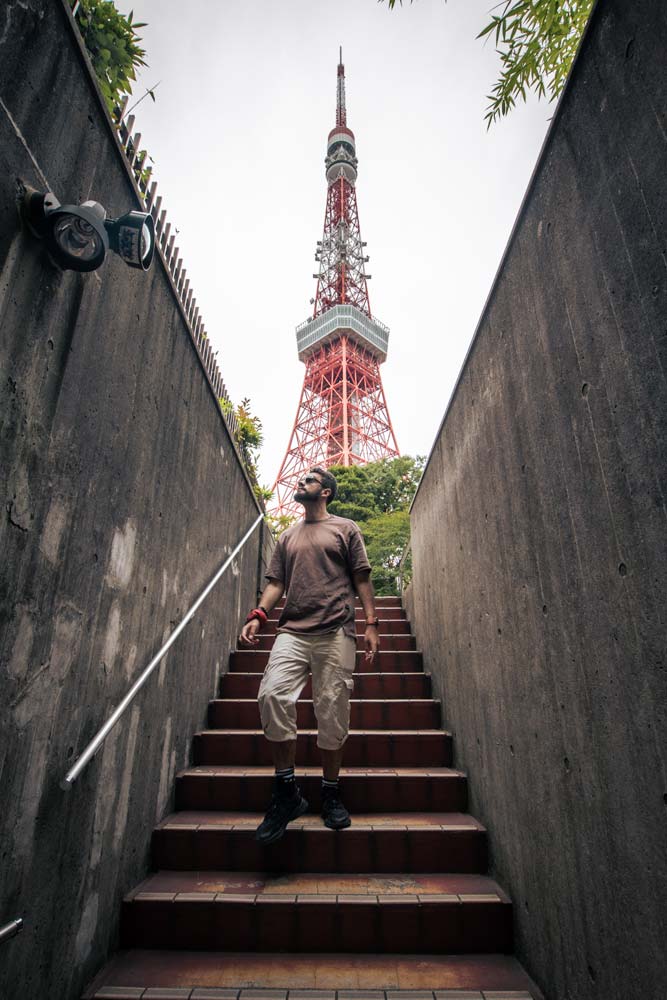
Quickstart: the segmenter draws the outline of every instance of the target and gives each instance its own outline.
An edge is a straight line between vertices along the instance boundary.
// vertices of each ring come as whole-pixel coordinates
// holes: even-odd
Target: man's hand
[[[367,625],[365,631],[364,639],[365,645],[365,661],[370,663],[374,660],[377,653],[378,653],[380,644],[377,626],[373,625]]]
[[[263,610],[268,616],[283,595],[284,588],[283,583],[272,578],[265,588],[260,598],[259,609]],[[254,618],[245,623],[239,636],[239,642],[241,646],[252,647],[257,646],[259,641],[257,636],[262,624],[258,618]]]
[[[248,622],[244,625],[240,634],[239,639],[240,644],[244,646],[256,646],[259,641],[257,634],[260,629],[261,624],[259,619],[255,618]]]
[[[377,621],[374,602],[374,593],[370,578],[370,569],[356,573],[352,576],[354,587],[360,599],[367,622],[364,636],[365,650],[365,662],[370,663],[374,660],[379,649],[379,637],[377,625],[367,623],[371,621]]]

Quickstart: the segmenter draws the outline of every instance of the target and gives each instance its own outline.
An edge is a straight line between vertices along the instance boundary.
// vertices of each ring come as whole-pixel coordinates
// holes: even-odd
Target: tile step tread
[[[387,903],[398,902],[404,898],[414,901],[416,897],[439,896],[453,896],[462,901],[474,902],[488,897],[489,902],[499,901],[508,904],[509,898],[495,880],[485,875],[427,873],[414,875],[392,874],[283,873],[271,875],[263,872],[185,871],[164,870],[153,873],[126,895],[125,899],[130,900],[147,893],[175,897],[179,894],[185,894],[195,903],[198,896],[207,899],[213,895],[253,896],[257,899],[269,897],[269,902],[277,901],[277,897],[314,896],[337,896],[340,903],[351,895],[357,903],[365,898],[373,902],[379,898]]]
[[[395,629],[387,628],[382,625],[378,627],[378,634],[381,641],[381,648],[386,651],[391,648],[384,645],[384,641],[389,641],[396,638],[401,639],[416,639],[412,632],[405,629]],[[265,637],[275,640],[279,634],[275,629],[275,622],[265,628],[260,634],[260,638]],[[355,638],[358,640],[363,640],[365,635],[365,630],[362,622],[356,622],[357,628],[355,632]],[[239,641],[232,651],[249,651],[251,647],[243,646]],[[396,620],[384,624],[388,625],[406,625],[407,623]],[[257,646],[251,648],[257,650]]]
[[[380,649],[377,654],[379,657],[396,656],[403,658],[409,658],[423,655],[423,651],[419,648],[412,650],[386,650]],[[243,647],[240,649],[234,649],[231,655],[237,655],[241,653],[245,656],[252,657],[267,656],[268,651],[264,650],[260,650],[253,648]],[[357,656],[363,655],[363,651],[357,650]]]
[[[422,829],[445,829],[453,832],[466,830],[485,831],[484,826],[471,815],[463,813],[408,813],[379,813],[354,813],[352,829],[373,828],[377,830],[388,829],[401,830]],[[169,815],[157,825],[156,829],[171,829],[187,827],[192,829],[217,827],[225,829],[236,828],[246,828],[253,831],[263,818],[263,813],[243,811],[215,811],[184,810]],[[290,823],[290,829],[306,828],[323,829],[321,817],[315,815],[304,814]],[[340,831],[337,836],[344,836],[346,831]]]
[[[380,609],[379,620],[379,628],[384,631],[389,631],[394,623],[399,622],[406,624],[408,620],[404,612],[400,614],[400,609],[396,608],[387,609],[392,613],[383,616],[381,612],[385,609]],[[358,609],[354,619],[356,627],[365,626],[365,618],[360,608]],[[280,619],[276,617],[267,618],[267,625],[278,629]]]
[[[413,634],[410,632],[393,633],[392,629],[398,622],[403,626],[408,625],[405,618],[391,617],[393,618],[379,618],[379,623],[378,627],[380,635],[386,634],[388,635],[397,634],[408,635]],[[361,617],[355,617],[355,624],[358,626],[356,634],[363,635],[365,631],[364,626],[365,623]],[[275,618],[267,619],[267,625],[274,627],[278,626],[279,619]],[[265,632],[262,634],[275,634],[272,632]]]
[[[415,650],[411,651],[382,651],[377,655],[383,658],[381,662],[366,663],[363,651],[357,650],[357,657],[355,669],[355,677],[366,673],[395,674],[409,673],[430,676],[423,668],[422,654]],[[270,655],[270,650],[235,650],[230,655],[229,670],[220,676],[224,678],[227,672],[231,674],[244,673],[262,673],[267,665]],[[404,657],[418,657],[417,662]]]
[[[403,1000],[409,1000],[412,991],[436,991],[433,1000],[543,1000],[543,996],[514,957],[494,954],[471,955],[327,954],[200,952],[132,949],[118,952],[98,975],[85,993],[83,1000],[104,1000],[104,987],[126,988],[126,997],[133,997],[131,989],[179,988],[192,991],[191,1000],[206,1000],[205,988],[237,991],[237,1000],[252,1000],[244,991],[264,989],[266,1000],[309,1000],[305,997],[285,997],[286,990],[311,990],[312,1000],[395,1000],[394,991],[405,991]],[[317,996],[316,990],[339,991],[338,995]],[[232,994],[209,1000],[235,1000]],[[269,991],[283,990],[282,996],[269,995]],[[448,996],[445,991],[459,991],[460,995]],[[347,991],[357,991],[357,998]],[[372,996],[362,991],[375,991]]]
[[[381,645],[377,655],[381,659],[387,659],[391,656],[397,657],[405,662],[409,662],[415,658],[423,659],[423,651],[421,648],[413,649],[383,649]],[[267,660],[270,653],[269,649],[251,649],[245,646],[241,649],[234,649],[230,652],[232,656],[237,656],[241,654],[246,657],[262,657]],[[361,649],[356,650],[357,664],[363,657],[365,652]],[[379,639],[382,643],[382,632]],[[374,671],[380,673],[383,671]]]
[[[432,698],[416,698],[350,698],[350,705],[361,704],[379,704],[386,705],[393,709],[395,706],[408,705],[412,706],[416,704],[420,705],[431,704],[440,705],[440,700]],[[227,705],[232,704],[248,704],[257,705],[257,698],[224,697],[220,698],[211,699],[210,704],[215,705],[223,704]],[[313,706],[313,698],[299,698],[298,703]]]
[[[363,678],[386,677],[397,677],[418,675],[419,676],[431,676],[422,670],[415,671],[405,671],[401,672],[397,671],[389,672],[376,671],[378,672],[364,671]],[[261,678],[263,675],[263,671],[234,671],[234,677],[246,677]],[[223,677],[227,676],[227,673],[220,675]],[[355,677],[361,676],[357,673]],[[247,653],[247,650],[242,651]]]
[[[351,703],[362,702],[371,704],[376,703],[396,705],[396,704],[417,702],[422,703],[440,703],[439,699],[429,698],[419,698],[395,698],[391,699],[381,698],[366,698],[362,699],[354,698],[349,699]],[[226,698],[212,698],[210,703],[248,703],[257,704],[257,698],[225,697]],[[313,698],[299,698],[299,703],[313,704]],[[247,676],[240,674],[235,674],[235,676]],[[389,675],[392,676],[402,676],[399,674]],[[367,674],[363,676],[371,676]]]
[[[379,736],[396,735],[402,738],[409,736],[443,736],[451,738],[451,733],[446,730],[438,728],[438,729],[389,730],[381,729],[372,729],[362,730],[350,729],[348,735],[353,736],[365,735],[372,736]],[[236,729],[227,728],[223,729],[204,729],[197,731],[197,736],[216,735],[222,733],[229,734],[264,736],[262,729]],[[298,729],[299,736],[317,736],[317,729]]]
[[[383,778],[390,777],[424,777],[450,779],[466,778],[466,773],[457,769],[445,767],[410,767],[402,768],[344,767],[340,771],[340,778],[353,777]],[[178,778],[201,775],[209,776],[260,777],[273,776],[274,770],[272,765],[256,766],[202,764],[183,769],[176,774]],[[295,774],[297,778],[312,775],[321,776],[322,772],[321,766],[296,765]]]
[[[397,601],[376,596],[375,599],[375,608],[376,614],[381,614],[383,610],[400,611],[407,615],[406,610],[402,604]],[[277,604],[270,610],[269,614],[273,616],[280,616],[284,610],[284,604]],[[354,610],[360,614],[364,613],[362,603],[357,600],[354,604]]]
[[[396,631],[386,631],[387,627],[393,625],[406,625],[406,622],[402,622],[397,619],[386,622],[380,622],[378,629],[380,636],[380,644],[385,640],[400,638],[398,639],[403,639],[407,636],[413,640],[415,637],[412,632],[408,632],[401,629],[396,629]],[[272,623],[260,632],[260,636],[267,635],[271,639],[275,639],[278,633],[274,631],[272,626],[276,623]],[[354,634],[359,639],[363,639],[367,631],[362,627],[358,627]],[[243,646],[240,643],[235,647],[236,651],[250,649],[255,647]],[[362,626],[363,622],[356,622],[357,626]]]
[[[384,610],[395,612],[398,611],[407,614],[406,610],[401,604],[388,602],[378,603],[378,598],[375,598],[376,604],[376,615]],[[284,605],[275,605],[268,614],[274,616],[278,613],[277,617],[279,618],[284,609]],[[359,603],[355,602],[354,609],[357,614],[364,615],[363,606]]]

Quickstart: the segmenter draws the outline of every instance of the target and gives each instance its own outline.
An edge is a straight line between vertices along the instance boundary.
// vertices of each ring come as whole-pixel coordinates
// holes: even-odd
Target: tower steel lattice
[[[313,465],[359,465],[399,455],[383,389],[379,367],[387,358],[389,329],[372,315],[369,302],[366,245],[361,239],[356,194],[357,163],[354,133],[346,126],[345,77],[341,51],[337,74],[336,126],[329,132],[325,164],[328,187],[322,240],[317,242],[316,258],[319,268],[312,316],[296,328],[298,356],[306,365],[305,378],[287,451],[274,485],[273,515],[298,515],[303,511],[292,499],[298,478]]]

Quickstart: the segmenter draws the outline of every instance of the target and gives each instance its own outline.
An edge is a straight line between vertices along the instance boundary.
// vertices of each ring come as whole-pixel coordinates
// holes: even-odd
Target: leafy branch
[[[121,103],[122,96],[131,93],[133,83],[136,79],[136,69],[147,65],[144,59],[146,53],[140,46],[141,40],[136,30],[145,27],[145,23],[133,21],[133,11],[126,17],[117,10],[113,0],[81,0],[77,17],[78,24],[109,111],[113,115],[117,105]]]
[[[529,91],[533,91],[541,98],[556,99],[561,93],[592,9],[594,0],[502,0],[495,9],[502,12],[492,15],[491,20],[478,34],[478,38],[493,37],[501,63],[501,74],[490,95],[485,117],[487,128],[514,108],[519,97],[525,101]],[[395,8],[396,0],[387,0],[389,9]]]
[[[159,82],[152,87],[147,87],[143,95],[132,105],[124,111],[122,118],[124,118],[130,114],[146,97],[150,96],[153,102],[156,103],[155,91],[162,81],[157,81]]]
[[[528,91],[533,90],[540,98],[547,97],[551,102],[559,96],[563,88],[592,8],[593,0],[518,0],[503,0],[503,12],[494,15],[477,37],[494,37],[502,68],[501,75],[488,98],[490,102],[485,115],[488,127],[515,107],[518,97],[525,102]]]
[[[139,45],[137,29],[147,26],[142,22],[133,23],[133,11],[126,17],[119,12],[112,0],[80,0],[76,9],[77,21],[107,106],[117,128],[121,125],[122,119],[148,96],[155,102],[155,91],[159,83],[147,88],[144,94],[121,116],[120,110],[123,95],[131,93],[132,81],[136,81],[136,68],[147,65],[144,60],[145,52]],[[143,149],[136,156],[133,166],[134,177],[142,190],[146,190],[152,172],[153,158]]]
[[[234,415],[236,420],[235,438],[245,467],[252,484],[255,495],[262,503],[268,501],[272,495],[272,490],[259,484],[257,465],[259,457],[259,452],[263,443],[263,428],[261,420],[251,412],[249,398],[244,398],[236,409],[229,399],[219,398],[219,404],[222,411],[227,417]]]

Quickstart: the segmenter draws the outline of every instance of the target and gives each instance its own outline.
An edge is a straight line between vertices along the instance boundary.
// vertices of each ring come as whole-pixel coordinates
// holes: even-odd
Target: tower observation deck
[[[387,407],[379,369],[387,356],[389,329],[371,314],[368,286],[366,243],[361,239],[356,196],[357,164],[355,135],[347,126],[345,99],[345,75],[341,52],[337,73],[336,125],[328,135],[326,160],[327,196],[322,240],[317,242],[315,258],[319,266],[312,315],[296,328],[298,357],[307,368],[289,445],[275,483],[273,505],[269,513],[276,515],[300,515],[301,507],[292,500],[298,478],[313,465],[361,465],[399,454]]]

